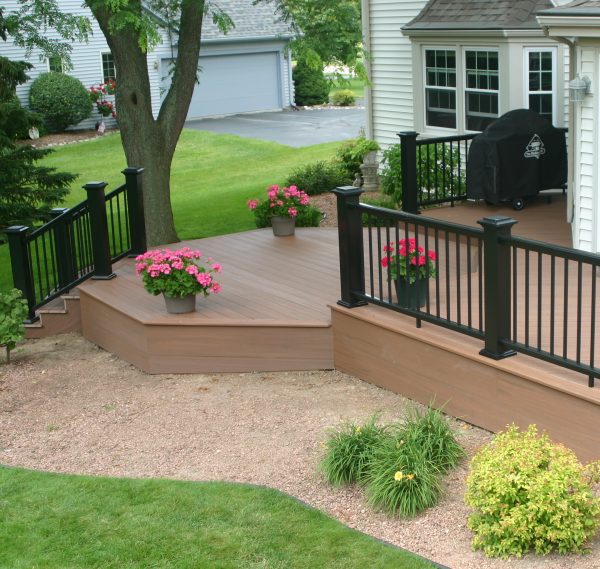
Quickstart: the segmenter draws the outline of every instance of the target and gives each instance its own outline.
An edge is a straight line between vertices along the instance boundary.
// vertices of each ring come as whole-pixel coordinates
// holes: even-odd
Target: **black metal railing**
[[[56,209],[52,211],[53,220],[32,230],[25,226],[13,226],[6,230],[9,246],[14,285],[22,291],[29,307],[28,321],[36,321],[36,310],[90,277],[101,279],[113,279],[112,263],[128,254],[140,254],[146,247],[142,199],[141,168],[128,168],[123,171],[126,179],[125,184],[105,195],[106,182],[94,182],[84,185],[88,199],[69,209]]]
[[[467,199],[466,178],[466,165],[469,146],[476,134],[470,134],[418,139],[419,132],[403,132],[398,134],[400,138],[402,198],[402,210],[411,213],[418,213],[422,208],[442,204],[453,204]]]
[[[597,279],[600,274],[600,257],[594,254],[519,238],[511,237],[500,240],[511,249],[512,295],[511,333],[505,344],[516,350],[588,375],[591,387],[598,375],[595,326],[598,321],[598,290]]]
[[[595,326],[598,321],[598,285],[600,256],[511,236],[511,228],[517,221],[505,216],[490,216],[479,221],[481,229],[435,220],[422,216],[359,203],[360,188],[344,187],[337,189],[341,288],[341,305],[351,308],[371,303],[414,317],[419,327],[423,320],[485,341],[481,354],[498,360],[520,352],[587,375],[590,388],[600,373],[596,360],[597,352]],[[403,258],[416,257],[415,266],[407,272],[403,265]],[[425,267],[417,279],[415,268],[420,262]]]

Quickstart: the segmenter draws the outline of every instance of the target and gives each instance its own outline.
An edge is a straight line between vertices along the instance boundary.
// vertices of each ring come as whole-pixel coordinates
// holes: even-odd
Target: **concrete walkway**
[[[224,133],[276,142],[293,147],[300,147],[329,142],[340,141],[356,137],[366,123],[366,109],[358,108],[328,109],[312,109],[286,110],[275,112],[266,112],[236,115],[225,117],[191,120],[185,123],[186,128],[209,131],[217,133]]]

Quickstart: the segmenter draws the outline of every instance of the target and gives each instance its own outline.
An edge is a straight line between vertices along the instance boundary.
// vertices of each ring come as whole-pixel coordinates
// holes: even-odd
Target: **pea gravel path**
[[[28,343],[15,354],[15,364],[0,367],[0,463],[50,471],[126,477],[163,477],[191,480],[226,480],[271,486],[288,493],[324,511],[348,525],[456,569],[519,568],[600,569],[600,541],[595,541],[592,555],[538,558],[529,556],[522,560],[498,561],[470,551],[470,534],[466,527],[468,510],[462,501],[467,462],[445,479],[446,494],[438,506],[413,520],[398,520],[370,511],[357,488],[331,489],[315,472],[327,429],[348,418],[364,420],[378,410],[386,421],[400,417],[407,400],[338,372],[271,373],[208,375],[148,375],[91,344],[78,335],[70,334]],[[470,455],[491,436],[487,432],[456,422],[458,437]]]

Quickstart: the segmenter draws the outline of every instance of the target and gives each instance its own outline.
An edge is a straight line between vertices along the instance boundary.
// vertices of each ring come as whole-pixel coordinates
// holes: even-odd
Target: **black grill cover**
[[[479,135],[472,140],[467,158],[467,198],[482,199],[493,204],[512,199],[535,195],[542,190],[562,187],[567,177],[567,157],[564,131],[558,129],[534,111],[523,109],[508,112],[491,124]]]

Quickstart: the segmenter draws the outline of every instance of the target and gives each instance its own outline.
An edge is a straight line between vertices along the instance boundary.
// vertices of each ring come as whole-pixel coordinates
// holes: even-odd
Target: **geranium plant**
[[[146,290],[153,295],[163,294],[167,297],[174,298],[179,298],[194,294],[202,293],[205,297],[212,293],[220,293],[221,285],[214,280],[214,273],[221,273],[221,265],[209,257],[204,263],[202,259],[201,251],[185,247],[175,251],[169,249],[157,250],[152,250],[136,257],[136,272],[142,279]]]
[[[116,118],[116,113],[114,103],[110,101],[106,100],[106,96],[111,96],[115,94],[116,90],[116,83],[114,79],[109,79],[105,82],[97,85],[92,85],[89,89],[89,94],[90,98],[95,105],[99,113],[104,117],[113,116],[111,117]]]
[[[399,278],[406,280],[410,283],[414,283],[419,279],[424,279],[436,276],[436,267],[435,262],[437,258],[435,251],[431,250],[426,251],[422,246],[418,245],[416,239],[412,238],[402,239],[396,244],[392,241],[383,247],[383,256],[380,262],[382,267],[388,270],[389,277],[395,281]]]
[[[310,201],[308,194],[294,186],[281,188],[277,185],[273,185],[267,188],[267,199],[263,201],[252,199],[247,202],[248,208],[258,214],[263,210],[267,211],[268,218],[276,216],[295,218],[301,213],[308,209]]]

